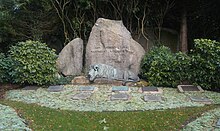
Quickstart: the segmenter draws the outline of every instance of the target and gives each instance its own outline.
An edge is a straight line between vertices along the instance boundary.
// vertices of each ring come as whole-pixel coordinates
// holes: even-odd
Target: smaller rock
[[[73,84],[89,84],[90,83],[88,79],[84,76],[76,76],[78,77],[74,77],[74,79],[70,82]]]

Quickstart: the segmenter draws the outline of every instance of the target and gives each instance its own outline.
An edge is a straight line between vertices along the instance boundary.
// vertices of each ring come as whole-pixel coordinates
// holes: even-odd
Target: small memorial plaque
[[[193,91],[197,91],[201,92],[205,91],[199,86],[191,85],[178,85],[178,88],[179,92]]]
[[[22,89],[24,90],[36,90],[40,87],[36,86],[27,86]]]
[[[82,91],[94,91],[95,87],[90,86],[86,86],[84,87],[80,87],[79,90]]]
[[[113,86],[112,89],[113,92],[120,91],[128,91],[130,89],[126,86]]]
[[[144,101],[147,102],[158,102],[162,101],[162,97],[160,96],[154,95],[148,94],[150,95],[145,95],[144,97]]]
[[[117,93],[119,94],[115,94],[111,95],[110,100],[113,100],[111,101],[116,100],[128,100],[129,99],[129,95],[125,93]]]
[[[82,92],[77,94],[76,94],[71,98],[74,100],[83,100],[87,99],[91,97],[91,93],[86,92]]]
[[[191,96],[190,95],[190,99],[195,102],[201,102],[206,103],[210,103],[213,102],[209,99],[205,97]]]
[[[220,128],[220,118],[219,118],[216,124],[216,126]]]
[[[140,88],[142,89],[142,92],[153,92],[151,91],[156,92],[158,91],[158,88],[153,86],[147,86],[149,87],[144,87]]]
[[[61,85],[57,85],[55,86],[49,86],[49,88],[47,90],[50,92],[59,92],[63,90],[63,86]]]

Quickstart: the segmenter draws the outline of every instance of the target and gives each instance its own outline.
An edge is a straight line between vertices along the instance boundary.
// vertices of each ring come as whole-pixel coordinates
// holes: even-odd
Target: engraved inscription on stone
[[[191,85],[178,85],[177,87],[179,92],[193,91],[197,91],[201,92],[205,91],[199,86]]]
[[[190,99],[195,102],[200,102],[209,103],[213,102],[211,100],[205,97],[191,96],[190,95]]]
[[[145,95],[144,97],[144,101],[147,102],[158,102],[162,101],[162,97],[160,96],[149,94],[150,95]]]
[[[147,87],[142,87],[142,92],[149,92],[156,91],[154,92],[158,91],[158,88],[153,86],[149,86]]]
[[[126,86],[113,86],[112,89],[113,92],[120,91],[128,91],[130,89]]]
[[[83,92],[76,94],[71,98],[74,100],[84,100],[90,98],[92,94],[87,92]]]
[[[110,100],[113,100],[111,101],[116,100],[128,100],[129,99],[129,95],[125,93],[117,93],[119,94],[115,94],[111,95]]]
[[[47,90],[50,92],[59,92],[63,90],[63,86],[62,85],[58,85],[56,86],[49,86],[49,88]]]
[[[36,86],[27,86],[22,89],[24,90],[36,90],[40,87]]]
[[[79,91],[94,91],[95,87],[91,86],[86,86],[85,87],[81,87],[80,86]]]

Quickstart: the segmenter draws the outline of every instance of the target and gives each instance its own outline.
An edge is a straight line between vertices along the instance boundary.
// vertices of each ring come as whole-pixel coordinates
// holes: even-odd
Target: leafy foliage
[[[55,78],[54,82],[50,84],[57,85],[64,85],[71,84],[71,80],[75,77],[73,76],[67,76],[65,77],[61,75],[60,76]]]
[[[188,68],[189,70],[188,64],[189,60],[190,60],[188,56],[182,53],[173,54],[169,48],[164,46],[159,46],[161,47],[155,47],[147,54],[145,56],[142,61],[141,66],[142,72],[141,70],[141,75],[145,78],[150,82],[150,84],[157,86],[175,86],[182,81],[189,78],[186,77],[188,77],[185,72]]]
[[[16,45],[11,47],[9,52],[14,64],[12,72],[10,74],[12,77],[14,82],[17,83],[39,84],[38,85],[46,84],[50,83],[54,81],[55,74],[57,70],[55,65],[57,56],[56,55],[54,50],[49,48],[45,43],[41,43],[37,41],[31,41],[29,40],[25,42],[20,42]]]
[[[6,54],[0,53],[0,75],[1,73],[0,78],[0,83],[6,82],[10,82],[11,79],[9,73],[11,69],[12,65],[12,61],[9,56],[8,58],[4,55]]]
[[[214,89],[220,87],[220,43],[218,42],[206,39],[195,39],[195,49],[190,52],[190,56],[180,52],[175,54],[174,54],[166,47],[162,46],[153,48],[143,59],[141,66],[142,72],[142,76],[148,80],[152,84],[156,86],[175,86],[182,81],[189,81],[193,83],[201,86],[206,89]]]
[[[220,43],[218,42],[206,39],[196,39],[194,40],[195,46],[194,50],[191,51],[191,55],[192,73],[192,78],[194,82],[202,86],[202,87],[207,89],[220,87]]]

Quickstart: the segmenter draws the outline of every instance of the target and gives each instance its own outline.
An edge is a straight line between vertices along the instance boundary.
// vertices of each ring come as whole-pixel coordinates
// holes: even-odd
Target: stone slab
[[[220,118],[219,118],[216,124],[216,126],[220,128]]]
[[[204,92],[204,91],[200,86],[190,85],[178,85],[177,87],[178,91],[182,93],[185,92],[191,91],[196,92],[194,91],[200,92]]]
[[[119,94],[115,94],[111,95],[110,99],[111,101],[118,100],[128,100],[129,99],[129,95],[125,93],[117,93]]]
[[[76,100],[83,100],[87,99],[91,97],[92,93],[84,92],[80,92],[82,93],[78,93],[74,95],[71,99]]]
[[[64,86],[62,85],[58,85],[54,86],[49,86],[47,90],[50,92],[58,92],[62,91]]]
[[[37,86],[27,86],[22,89],[24,90],[36,90],[40,88]]]
[[[157,87],[151,86],[146,86],[148,87],[143,87],[141,88],[142,92],[147,92],[152,91],[156,92],[159,91]]]
[[[147,102],[158,102],[162,101],[162,97],[160,96],[149,94],[150,95],[145,95],[144,97],[144,101]]]
[[[80,86],[79,91],[94,91],[95,87],[91,86],[86,86],[85,87],[81,87]]]
[[[209,99],[205,97],[191,96],[190,97],[191,101],[196,102],[208,103],[212,103],[213,102]]]
[[[113,86],[112,89],[113,92],[120,91],[129,91],[129,88],[126,86]]]

